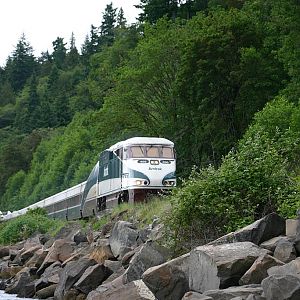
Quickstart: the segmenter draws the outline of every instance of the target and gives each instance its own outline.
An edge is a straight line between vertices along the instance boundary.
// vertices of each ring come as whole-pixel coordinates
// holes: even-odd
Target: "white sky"
[[[33,48],[35,56],[40,56],[41,52],[47,50],[51,53],[53,51],[52,42],[58,37],[64,38],[64,42],[69,44],[71,33],[74,32],[77,49],[80,51],[85,38],[89,32],[92,24],[97,27],[101,25],[103,13],[107,4],[112,2],[114,8],[123,8],[128,23],[135,23],[140,11],[133,6],[141,2],[137,0],[42,0],[0,0],[0,66],[4,66],[7,58],[13,52],[18,41],[24,32],[27,40]]]

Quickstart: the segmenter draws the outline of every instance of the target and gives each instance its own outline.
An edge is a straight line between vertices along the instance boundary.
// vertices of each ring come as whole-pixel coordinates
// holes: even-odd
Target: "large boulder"
[[[156,300],[154,295],[152,293],[143,282],[144,281],[139,280],[138,281],[134,281],[124,285],[102,292],[93,291],[88,295],[87,300],[114,300],[118,299],[127,300]]]
[[[236,297],[240,297],[245,300],[248,296],[252,295],[260,297],[263,291],[261,286],[259,285],[249,285],[247,286],[239,286],[227,288],[228,289],[210,290],[203,293],[203,294],[210,297],[214,300],[231,300],[235,298]]]
[[[289,238],[286,236],[278,236],[264,242],[259,245],[260,247],[268,250],[272,252],[274,252],[275,249],[279,242],[284,241],[289,241]]]
[[[111,250],[110,244],[108,239],[101,239],[97,241],[97,247],[96,245],[91,253],[90,253],[89,257],[90,259],[94,259],[98,264],[104,263],[105,260],[114,259],[114,256]]]
[[[260,284],[262,280],[269,276],[268,275],[267,270],[272,267],[275,266],[280,266],[284,265],[284,263],[271,256],[267,254],[264,254],[257,258],[253,264],[250,268],[242,277],[239,282],[240,285],[256,284]]]
[[[244,274],[252,265],[257,258],[261,255],[267,254],[269,252],[265,249],[262,249],[250,242],[237,242],[239,243],[234,243],[215,245],[207,245],[198,247],[192,251],[200,251],[204,252],[210,256],[216,264],[218,269],[218,276],[220,279],[220,288],[226,288],[232,286],[238,285],[239,280]]]
[[[152,267],[145,271],[143,275],[142,274],[142,279],[144,282],[153,293],[157,299],[162,300],[180,299],[189,290],[189,260],[190,254],[186,254],[158,266]]]
[[[34,252],[33,256],[25,263],[25,266],[29,267],[33,267],[39,269],[48,253],[48,250],[46,250],[42,248],[41,248]]]
[[[41,299],[45,299],[51,297],[55,296],[54,295],[55,290],[57,286],[57,284],[53,284],[51,285],[46,287],[36,292],[35,296],[37,297],[35,298]]]
[[[97,264],[87,268],[83,274],[80,278],[75,284],[74,287],[82,292],[82,293],[87,294],[91,291],[97,287],[106,279],[112,274],[111,270],[104,266],[104,265]]]
[[[269,276],[272,275],[295,275],[300,276],[300,257],[299,257],[294,260],[282,266],[274,266],[268,269],[267,272]]]
[[[222,244],[248,241],[258,245],[263,242],[277,236],[285,234],[285,227],[286,225],[285,220],[275,213],[271,213],[263,218],[237,231],[230,233],[215,240],[209,243],[209,245],[215,245]]]
[[[13,280],[13,281],[5,290],[6,293],[11,294],[16,294],[20,297],[31,297],[35,294],[33,288],[28,288],[28,286],[33,280],[30,273],[30,268],[26,267],[21,270],[21,271],[17,273]]]
[[[267,253],[268,251],[260,248],[251,242],[236,243],[216,245],[209,245],[197,247],[188,254],[182,256],[160,265],[150,268],[144,272],[142,278],[145,283],[158,299],[181,299],[185,292],[191,290],[202,293],[211,289],[225,288],[231,286],[238,285],[238,281],[242,276],[251,266],[258,257]]]
[[[43,264],[41,266],[37,272],[40,276],[43,272],[48,266],[57,261],[63,262],[70,258],[72,256],[74,249],[74,242],[71,242],[64,239],[58,239],[60,240],[56,240],[50,248],[48,253],[44,260]]]
[[[126,283],[132,281],[139,280],[144,272],[149,268],[164,263],[166,260],[166,250],[160,246],[155,242],[149,241],[144,244],[136,254],[134,254],[124,275],[124,279]]]
[[[281,240],[277,245],[274,251],[274,257],[282,261],[283,262],[287,263],[293,260],[297,257],[296,252],[296,250],[292,242],[291,242],[287,240]]]
[[[111,234],[109,238],[110,247],[112,252],[115,257],[120,259],[128,252],[132,250],[138,246],[138,240],[139,234],[138,232],[133,225],[134,224],[124,221],[120,221],[116,222],[112,230]]]
[[[82,275],[87,268],[96,264],[96,261],[86,258],[82,258],[77,261],[73,261],[68,263],[64,268],[60,274],[60,280],[54,294],[55,298],[59,300],[63,298],[66,293],[78,280]]]
[[[264,296],[265,296],[267,300],[300,300],[300,277],[293,275],[271,275],[262,281],[262,287],[264,292]]]

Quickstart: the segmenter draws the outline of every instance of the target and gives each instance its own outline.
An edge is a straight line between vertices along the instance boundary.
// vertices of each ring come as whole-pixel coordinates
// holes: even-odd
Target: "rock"
[[[142,279],[158,300],[166,300],[181,299],[186,292],[190,290],[189,287],[189,279],[188,275],[189,261],[189,254],[181,256],[158,266],[152,267],[145,271],[143,275],[142,274]]]
[[[295,238],[294,242],[294,246],[299,256],[300,254],[300,231],[297,236]]]
[[[260,247],[268,250],[272,252],[274,252],[275,249],[277,245],[280,241],[289,241],[289,238],[285,236],[278,236],[264,242],[259,245]]]
[[[244,242],[248,241],[258,245],[263,242],[277,236],[285,234],[286,225],[285,220],[275,213],[271,213],[263,218],[237,231],[228,234],[220,238],[209,243],[209,245],[216,245],[220,244],[240,242]]]
[[[155,300],[154,296],[144,283],[140,280],[136,281],[134,281],[122,286],[102,292],[93,291],[88,295],[87,300],[114,300],[118,299],[127,300]]]
[[[166,255],[165,257],[166,250],[157,244],[156,242],[148,241],[141,247],[139,251],[135,254],[131,260],[127,269],[124,275],[124,279],[126,283],[140,279],[143,273],[149,268],[164,263],[166,260]]]
[[[75,288],[81,291],[82,293],[87,294],[91,291],[97,287],[106,279],[112,274],[111,270],[110,270],[103,265],[98,264],[93,266],[88,267],[80,278],[75,284]]]
[[[214,299],[208,296],[203,295],[203,294],[191,291],[190,291],[186,293],[185,294],[182,299],[183,300],[212,300]]]
[[[142,246],[141,244],[140,246],[139,246],[128,252],[122,257],[121,262],[124,267],[127,268],[130,262],[130,261],[135,254],[140,251],[140,250]]]
[[[268,276],[267,270],[271,267],[276,266],[280,266],[284,265],[284,263],[271,256],[267,254],[264,254],[257,258],[253,264],[250,268],[242,277],[239,281],[240,286],[241,285],[256,284],[260,284],[262,280]]]
[[[35,284],[35,290],[38,291],[47,287],[54,284],[58,284],[59,280],[59,274],[61,270],[61,263],[59,262],[55,262],[47,268],[46,268],[44,272],[41,276],[40,279],[37,280]]]
[[[87,236],[82,230],[78,230],[78,231],[74,233],[73,240],[75,243],[77,245],[81,243],[88,242]]]
[[[267,272],[269,276],[272,275],[300,275],[300,257],[299,257],[294,260],[282,266],[275,266],[268,269]]]
[[[74,249],[74,243],[63,239],[60,239],[55,241],[49,250],[49,251],[43,263],[37,272],[38,275],[42,274],[45,268],[46,268],[53,263],[57,261],[63,262],[72,256]]]
[[[23,266],[11,266],[5,265],[7,266],[2,266],[1,269],[0,278],[5,279],[6,279],[10,278],[14,276],[24,268]]]
[[[114,259],[114,256],[111,250],[110,244],[108,239],[101,239],[97,241],[97,245],[89,256],[90,259],[94,259],[98,264],[104,263],[105,260]]]
[[[54,295],[55,290],[57,286],[57,284],[53,284],[51,285],[46,287],[36,292],[36,297],[39,299],[45,299],[51,297],[55,296]]]
[[[209,245],[197,247],[195,250],[202,251],[212,257],[216,264],[218,269],[218,276],[220,279],[220,288],[226,288],[226,287],[238,285],[239,280],[244,274],[252,265],[257,258],[261,255],[267,254],[268,251],[260,248],[254,244],[250,242],[238,242],[240,243],[235,243],[216,245]]]
[[[300,299],[300,280],[299,276],[291,275],[271,275],[262,281],[262,286],[265,296],[267,300],[296,300]]]
[[[114,273],[118,271],[122,268],[122,263],[120,261],[116,261],[106,260],[104,262],[104,266],[108,268]]]
[[[294,244],[289,241],[285,240],[281,240],[277,245],[274,251],[274,257],[278,259],[283,262],[287,263],[295,259],[296,257],[296,251],[293,245]]]
[[[62,299],[66,293],[82,275],[87,268],[91,266],[96,264],[96,261],[86,258],[82,258],[77,261],[73,261],[68,263],[65,267],[60,274],[60,280],[54,294],[56,299]]]
[[[6,256],[9,256],[10,254],[10,248],[6,246],[2,247],[0,247],[0,258],[2,258]]]
[[[48,251],[43,249],[38,249],[38,250],[34,252],[33,256],[26,262],[25,266],[30,267],[34,267],[38,269],[42,264],[44,260],[48,253]]]
[[[298,220],[292,219],[287,219],[286,222],[286,235],[290,237],[296,236],[297,234]]]
[[[26,295],[28,298],[28,292],[26,291],[27,287],[26,286],[32,282],[32,280],[29,268],[26,267],[21,270],[21,271],[17,273],[13,280],[13,281],[5,290],[6,293],[11,294],[17,294],[21,297],[25,297]]]
[[[212,290],[204,292],[203,294],[210,297],[214,300],[230,300],[233,298],[238,297],[242,297],[242,299],[246,299],[249,295],[261,296],[262,292],[262,287],[259,285],[250,285],[246,286],[244,286],[238,287],[240,286],[235,287],[231,287],[226,289],[220,290]]]
[[[122,259],[123,256],[128,252],[132,250],[138,246],[137,240],[138,240],[139,235],[137,230],[133,227],[132,223],[127,222],[123,221],[119,221],[117,222],[116,222],[112,230],[111,235],[109,239],[111,250],[113,254],[116,258]]]

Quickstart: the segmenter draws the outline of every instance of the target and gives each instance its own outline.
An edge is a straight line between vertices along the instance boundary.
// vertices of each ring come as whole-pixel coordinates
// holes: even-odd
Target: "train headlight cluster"
[[[136,179],[135,184],[139,186],[148,185],[149,184],[148,180],[137,180]]]
[[[175,180],[164,180],[163,183],[164,186],[175,186],[175,182],[176,184]]]

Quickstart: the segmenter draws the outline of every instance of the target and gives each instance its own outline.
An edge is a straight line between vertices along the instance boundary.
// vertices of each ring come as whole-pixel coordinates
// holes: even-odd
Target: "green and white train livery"
[[[143,201],[149,193],[156,193],[162,190],[169,189],[176,186],[176,175],[175,177],[176,165],[174,143],[164,138],[136,137],[117,143],[101,153],[98,161],[90,175],[87,181],[81,204],[81,211],[83,216],[87,216],[95,213],[95,210],[103,210],[108,207],[112,207],[121,202],[134,202]]]
[[[173,188],[176,184],[176,160],[175,156],[174,143],[164,138],[142,137],[135,137],[115,144],[101,153],[98,161],[86,181],[33,204],[18,211],[10,212],[1,216],[2,221],[14,218],[25,213],[29,209],[33,209],[39,207],[45,208],[49,216],[55,218],[77,219],[90,216],[98,212],[116,205],[122,202],[137,202],[144,201],[148,194],[157,193],[161,191]]]

